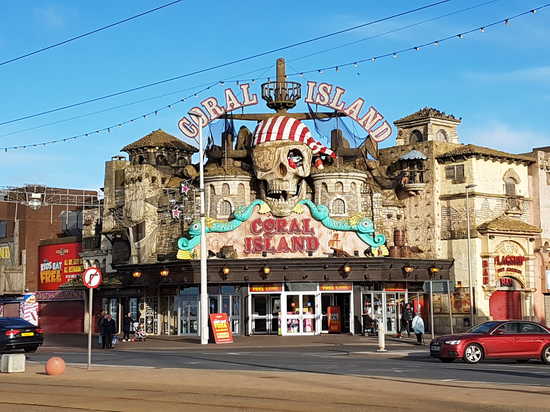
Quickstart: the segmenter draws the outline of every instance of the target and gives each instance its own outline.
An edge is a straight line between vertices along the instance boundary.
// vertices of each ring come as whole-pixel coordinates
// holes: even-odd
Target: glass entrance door
[[[178,296],[177,302],[178,324],[178,335],[198,335],[199,329],[198,318],[199,320],[199,303],[198,299],[194,298],[189,298],[185,299],[182,297]]]
[[[298,294],[286,294],[286,334],[291,335],[314,335],[317,327],[316,316],[317,309],[316,304],[316,295],[308,293],[300,293]]]
[[[364,333],[373,334],[377,333],[378,329],[378,322],[382,322],[385,329],[385,333],[394,334],[401,332],[402,326],[402,316],[404,304],[407,302],[407,292],[395,291],[397,292],[363,292],[362,316],[363,320],[363,329]]]
[[[252,326],[251,334],[278,334],[279,326],[279,316],[281,308],[280,299],[280,295],[276,294],[253,294],[251,298],[252,299],[251,312]]]

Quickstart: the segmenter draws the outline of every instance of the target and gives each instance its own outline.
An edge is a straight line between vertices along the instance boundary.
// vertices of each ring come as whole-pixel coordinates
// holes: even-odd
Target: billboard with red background
[[[39,246],[39,290],[56,290],[62,285],[73,279],[79,277],[83,270],[82,261],[79,255],[81,248],[81,243],[73,242],[75,243],[66,243],[51,245],[45,245]]]

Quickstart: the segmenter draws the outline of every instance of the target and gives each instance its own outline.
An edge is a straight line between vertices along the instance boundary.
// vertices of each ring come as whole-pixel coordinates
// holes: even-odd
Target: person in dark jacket
[[[134,321],[131,316],[130,312],[124,316],[123,321],[123,341],[129,341],[130,339],[130,334],[131,328],[134,322]]]
[[[106,349],[111,349],[112,347],[113,334],[116,333],[116,326],[115,322],[110,314],[108,313],[101,324],[102,344],[103,349],[108,348]]]

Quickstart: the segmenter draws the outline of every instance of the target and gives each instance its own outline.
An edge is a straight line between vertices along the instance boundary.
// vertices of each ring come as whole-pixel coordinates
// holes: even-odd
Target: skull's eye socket
[[[292,168],[297,168],[303,165],[304,158],[300,150],[296,149],[293,149],[288,152],[287,160],[288,158],[288,165]]]

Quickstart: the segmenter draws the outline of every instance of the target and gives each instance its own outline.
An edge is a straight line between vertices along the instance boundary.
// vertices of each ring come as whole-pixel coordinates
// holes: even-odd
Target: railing
[[[262,97],[266,102],[268,107],[274,109],[283,108],[288,109],[294,107],[296,103],[301,97],[301,83],[287,81],[285,82],[269,82],[262,84]]]

